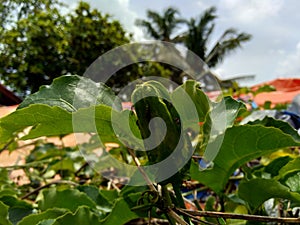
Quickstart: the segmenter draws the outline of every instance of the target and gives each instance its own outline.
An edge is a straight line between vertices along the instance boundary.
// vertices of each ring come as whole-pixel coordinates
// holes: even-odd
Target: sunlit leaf
[[[20,104],[19,109],[26,107],[32,104],[46,104],[50,106],[57,106],[62,108],[70,112],[76,111],[80,108],[86,108],[95,105],[103,104],[109,106],[114,106],[114,109],[121,110],[122,106],[120,101],[115,95],[113,91],[103,83],[97,83],[85,77],[81,77],[76,75],[67,75],[54,79],[52,84],[48,86],[41,86],[39,91],[29,96]]]
[[[128,127],[132,127],[131,131],[134,132],[137,137],[139,137],[137,125],[133,122],[136,121],[134,114],[129,114],[124,111],[120,112],[114,111],[115,118],[120,118],[112,121],[111,117],[112,109],[111,107],[103,105],[81,109],[75,112],[71,113],[57,106],[52,107],[44,104],[34,104],[22,109],[20,109],[5,117],[0,120],[0,148],[10,141],[17,133],[23,131],[25,128],[33,126],[28,134],[23,137],[23,139],[30,139],[43,136],[55,136],[69,134],[75,132],[97,132],[103,142],[107,141],[112,142],[119,142],[119,140],[116,136],[111,123],[115,123],[115,127],[119,127],[119,135],[122,135],[122,131],[126,135],[129,131],[123,128],[122,124],[129,120],[130,122]],[[119,120],[124,122],[119,124]],[[126,117],[128,119],[124,121]]]

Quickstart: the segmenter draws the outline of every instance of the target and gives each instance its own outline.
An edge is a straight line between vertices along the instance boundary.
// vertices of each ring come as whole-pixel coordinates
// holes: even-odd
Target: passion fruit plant
[[[149,81],[136,87],[132,95],[134,105],[132,110],[123,109],[120,101],[109,88],[103,84],[95,83],[87,78],[72,75],[59,77],[49,86],[42,86],[38,92],[26,98],[16,111],[0,120],[0,150],[17,151],[20,140],[31,140],[34,147],[26,157],[25,164],[0,168],[0,225],[48,225],[71,224],[90,225],[103,224],[108,225],[129,224],[245,224],[300,223],[299,215],[300,203],[300,159],[299,154],[300,138],[297,132],[288,123],[270,118],[241,125],[236,122],[236,118],[247,108],[243,104],[228,96],[222,101],[225,105],[224,115],[227,120],[225,130],[212,137],[211,130],[215,121],[211,114],[221,103],[209,100],[196,81],[189,80],[172,92],[156,81]],[[118,161],[137,167],[137,171],[145,181],[143,186],[131,186],[123,184],[131,181],[132,177],[114,178],[113,174],[119,169],[110,164],[97,167],[97,157],[101,158],[105,153]],[[193,155],[173,174],[166,179],[157,179],[163,175],[162,171],[156,171],[154,178],[142,168],[147,165],[154,165],[168,158],[177,145],[182,149],[180,157],[174,158],[171,163],[176,166],[186,157],[185,153],[193,149]],[[193,102],[199,121],[189,121],[189,126],[184,126],[173,101],[176,96],[187,97]],[[79,143],[73,147],[44,142],[36,138],[55,136],[62,137],[74,133],[85,133],[89,138],[87,142]],[[207,164],[202,158],[207,146],[215,143],[221,143],[213,163]],[[10,172],[22,169],[30,182],[22,185],[9,179]],[[165,121],[166,130],[163,134],[156,128],[158,123],[151,126],[151,120],[158,117]],[[155,142],[161,143],[150,151],[136,151],[136,148],[144,148],[152,144],[146,141],[153,133]],[[122,136],[122,130],[128,126],[135,137]],[[95,149],[101,150],[102,154],[84,154]],[[184,90],[187,95],[181,95],[179,90]],[[74,118],[79,121],[74,129]],[[116,134],[116,126],[120,132]]]

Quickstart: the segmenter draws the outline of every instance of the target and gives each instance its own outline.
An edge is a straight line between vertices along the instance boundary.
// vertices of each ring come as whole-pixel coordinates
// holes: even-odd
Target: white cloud
[[[125,30],[131,33],[133,33],[134,37],[135,40],[139,40],[141,39],[143,35],[141,30],[140,30],[134,26],[134,21],[138,18],[138,14],[132,10],[131,10],[129,6],[130,0],[110,0],[109,2],[106,0],[89,0],[88,2],[90,3],[92,7],[96,8],[102,12],[103,13],[107,13],[111,15],[113,19],[117,19],[124,26]]]
[[[220,0],[220,6],[227,10],[229,10],[231,15],[234,17],[239,21],[243,23],[249,23],[260,20],[266,19],[273,16],[277,15],[278,13],[281,9],[284,3],[284,0],[250,0],[246,1],[236,0]]]
[[[300,76],[300,41],[299,41],[296,46],[295,51],[285,55],[283,60],[279,62],[278,69],[278,73],[282,76]]]

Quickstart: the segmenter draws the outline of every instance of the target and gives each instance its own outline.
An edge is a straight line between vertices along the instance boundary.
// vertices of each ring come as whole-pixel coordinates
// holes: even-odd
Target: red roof
[[[21,103],[22,100],[12,92],[10,91],[4,86],[0,84],[0,105],[7,105],[5,106],[15,105]]]
[[[263,105],[266,101],[271,101],[273,105],[278,104],[291,103],[293,99],[296,95],[300,94],[300,78],[280,78],[274,80],[256,85],[251,88],[252,90],[256,90],[260,87],[265,85],[269,85],[274,87],[277,91],[261,93],[255,96],[253,100],[259,105]]]

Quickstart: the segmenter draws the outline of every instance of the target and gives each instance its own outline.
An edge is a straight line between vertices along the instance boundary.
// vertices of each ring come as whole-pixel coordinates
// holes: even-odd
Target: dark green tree
[[[126,32],[118,21],[114,20],[111,20],[109,15],[102,15],[97,9],[91,9],[89,4],[84,2],[80,2],[77,8],[74,12],[69,15],[68,23],[66,27],[67,31],[69,49],[68,47],[67,57],[68,63],[66,64],[69,73],[82,75],[87,67],[96,59],[101,55],[110,50],[121,45],[128,43],[131,38],[131,34],[126,33]]]
[[[41,0],[41,5],[36,6],[34,1],[28,1],[28,5],[24,8],[11,5],[11,10],[17,10],[17,15],[19,15],[20,20],[2,20],[2,37],[0,41],[0,80],[14,90],[22,95],[37,91],[40,86],[44,84],[49,84],[56,77],[66,74],[77,74],[82,75],[86,68],[99,56],[110,49],[129,42],[130,38],[119,23],[105,15],[104,17],[98,10],[91,10],[87,3],[80,2],[75,11],[65,16],[58,9],[58,5],[51,0]],[[1,18],[8,14],[7,10],[1,10]],[[9,0],[6,4],[10,4]]]
[[[66,39],[65,30],[66,21],[64,17],[61,16],[56,8],[52,9],[43,10],[37,10],[33,13],[19,20],[15,24],[11,24],[12,27],[4,31],[3,36],[1,40],[0,65],[1,80],[3,81],[16,91],[25,93],[29,91],[36,91],[40,85],[50,83],[53,78],[64,73],[64,55],[68,44]]]

